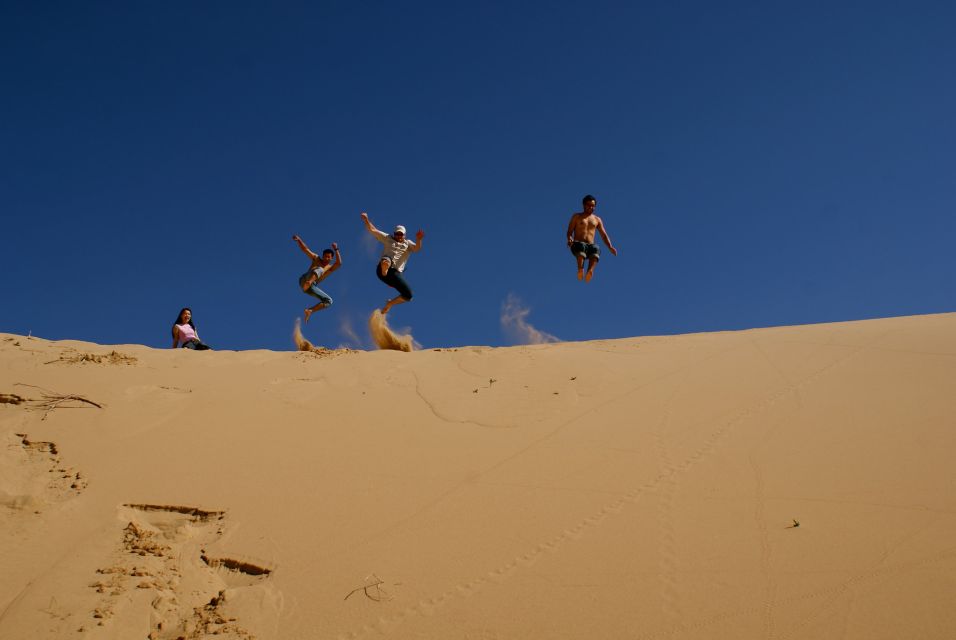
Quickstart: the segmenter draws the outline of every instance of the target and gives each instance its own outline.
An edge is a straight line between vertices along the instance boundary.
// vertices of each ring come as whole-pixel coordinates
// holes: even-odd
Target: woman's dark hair
[[[180,310],[174,322],[173,328],[171,331],[175,338],[175,326],[181,323],[182,316],[185,311],[190,311],[190,314],[192,314],[191,309],[187,307]],[[193,329],[195,332],[195,325],[191,317],[188,323]]]

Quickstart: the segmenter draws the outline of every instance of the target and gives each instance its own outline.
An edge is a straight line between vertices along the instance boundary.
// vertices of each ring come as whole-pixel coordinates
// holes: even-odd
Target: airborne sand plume
[[[297,317],[295,320],[293,332],[293,341],[299,351],[311,351],[315,350],[314,345],[304,337],[301,331],[301,320]]]
[[[404,335],[394,332],[388,325],[386,318],[378,308],[372,312],[369,318],[369,328],[372,338],[379,349],[388,350],[396,350],[410,352],[414,350],[414,338],[409,334]]]
[[[311,352],[209,351],[84,343],[0,334],[0,640],[197,640],[452,639],[845,640],[956,639],[956,482],[956,313],[881,320],[497,348],[466,346],[399,353],[384,351],[320,351],[295,330],[292,336]],[[308,325],[318,337],[329,325]]]
[[[539,344],[559,342],[561,340],[555,336],[534,327],[527,319],[530,314],[530,308],[522,302],[520,298],[513,293],[509,293],[501,305],[500,322],[503,331],[513,340],[520,344]]]

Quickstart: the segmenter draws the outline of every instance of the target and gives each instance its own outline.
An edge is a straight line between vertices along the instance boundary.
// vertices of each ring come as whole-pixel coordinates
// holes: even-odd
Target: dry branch
[[[366,597],[371,600],[378,602],[392,599],[381,587],[385,582],[373,574],[366,578],[366,581],[373,578],[375,581],[352,590],[345,596],[344,600],[347,600],[350,596],[359,591],[363,591]],[[369,589],[374,589],[375,593],[370,593]]]
[[[64,394],[46,389],[38,386],[24,383],[15,383],[15,386],[23,386],[41,390],[41,398],[27,400],[30,404],[30,408],[45,411],[41,420],[45,420],[48,414],[55,409],[60,408],[64,403],[75,402],[84,403],[97,408],[104,408],[101,404],[75,394]],[[61,408],[81,408],[73,406],[65,406]]]

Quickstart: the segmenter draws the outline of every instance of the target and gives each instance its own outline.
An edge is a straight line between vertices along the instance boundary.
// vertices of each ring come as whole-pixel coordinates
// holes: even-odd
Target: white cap
[[[393,233],[401,233],[405,235],[406,231],[405,227],[401,225],[397,225],[394,230]]]

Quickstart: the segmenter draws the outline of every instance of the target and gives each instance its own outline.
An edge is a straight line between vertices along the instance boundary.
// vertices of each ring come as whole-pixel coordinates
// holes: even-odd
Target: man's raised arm
[[[297,235],[293,235],[292,239],[296,242],[301,250],[313,260],[318,256],[309,249],[301,238]]]
[[[423,230],[419,229],[416,234],[416,243],[409,246],[409,251],[414,252],[418,252],[421,248],[423,239],[425,235]]]
[[[383,233],[375,227],[369,219],[366,212],[362,212],[360,215],[366,227],[369,232],[375,235],[380,235]]]
[[[334,252],[334,262],[330,267],[327,273],[330,273],[338,269],[342,264],[342,257],[338,246],[336,242],[334,242],[330,245]]]

